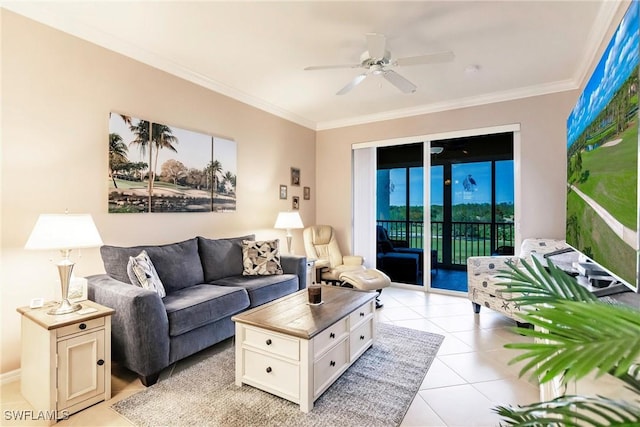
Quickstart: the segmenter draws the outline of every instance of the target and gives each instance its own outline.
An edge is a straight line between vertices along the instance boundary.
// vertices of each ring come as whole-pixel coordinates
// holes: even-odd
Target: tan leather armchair
[[[315,264],[316,269],[321,269],[321,279],[328,282],[337,283],[341,282],[340,274],[345,272],[360,271],[364,271],[364,258],[360,256],[348,255],[343,255],[337,242],[334,229],[328,225],[316,225],[305,228],[303,232],[304,245],[307,258],[313,259],[317,260]]]

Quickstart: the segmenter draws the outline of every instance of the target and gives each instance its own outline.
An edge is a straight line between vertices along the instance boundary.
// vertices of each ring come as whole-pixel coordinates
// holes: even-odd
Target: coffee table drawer
[[[373,334],[373,317],[371,317],[364,323],[363,323],[350,333],[350,360],[354,360],[356,358],[361,354],[364,349],[371,345]]]
[[[315,337],[314,338],[314,358],[316,358],[333,345],[342,339],[348,333],[347,318],[343,318],[326,329]]]
[[[314,396],[317,397],[341,374],[349,363],[348,346],[348,339],[344,339],[339,344],[334,347],[314,363]]]
[[[297,361],[299,360],[299,340],[290,338],[280,335],[250,328],[246,328],[245,330],[243,343],[270,353],[275,354]]]
[[[366,319],[369,315],[373,313],[373,303],[367,303],[356,310],[350,314],[350,326],[352,330],[359,323]]]
[[[250,383],[257,383],[265,390],[281,396],[297,399],[299,398],[299,388],[300,380],[299,367],[297,364],[285,361],[281,359],[245,349],[243,350],[245,363],[244,366],[243,378]]]

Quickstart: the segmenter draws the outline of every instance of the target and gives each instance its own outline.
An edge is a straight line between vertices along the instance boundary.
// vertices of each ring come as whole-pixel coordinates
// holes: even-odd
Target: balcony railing
[[[431,249],[438,251],[438,261],[444,265],[465,266],[467,258],[471,256],[483,256],[490,255],[495,252],[496,248],[514,245],[514,223],[466,222],[451,222],[451,234],[450,243],[444,241],[445,222],[440,221],[431,221]],[[424,225],[422,221],[396,221],[378,220],[377,225],[384,227],[387,231],[390,239],[398,246],[424,248]],[[446,257],[444,253],[445,247],[450,247],[450,256]]]

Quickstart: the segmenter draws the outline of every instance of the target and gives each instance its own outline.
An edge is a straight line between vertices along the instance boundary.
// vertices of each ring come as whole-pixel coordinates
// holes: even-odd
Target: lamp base
[[[56,307],[50,309],[46,314],[53,315],[60,315],[72,313],[78,311],[82,308],[81,304],[71,304],[67,299],[63,299],[60,303],[60,305]]]

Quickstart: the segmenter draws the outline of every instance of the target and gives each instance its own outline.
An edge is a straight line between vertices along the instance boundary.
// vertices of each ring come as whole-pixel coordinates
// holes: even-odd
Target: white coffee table
[[[309,412],[313,407],[314,401],[375,342],[375,292],[362,292],[334,286],[322,286],[322,304],[314,306],[307,303],[307,289],[303,290],[232,317],[236,324],[236,386],[247,384],[299,404],[302,412]]]

